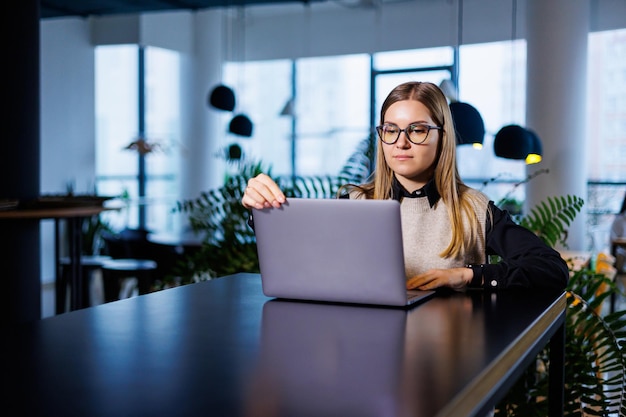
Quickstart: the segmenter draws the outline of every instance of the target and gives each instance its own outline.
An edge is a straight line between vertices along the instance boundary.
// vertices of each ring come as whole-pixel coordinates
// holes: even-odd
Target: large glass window
[[[263,162],[265,166],[271,165],[273,174],[284,175],[291,175],[291,121],[289,117],[280,115],[283,109],[292,96],[292,62],[288,60],[272,60],[270,61],[239,63],[226,63],[224,67],[224,82],[233,88],[236,98],[236,107],[233,113],[244,113],[250,118],[253,124],[253,134],[251,138],[243,138],[226,132],[221,146],[225,147],[235,143],[241,147],[247,159]],[[224,125],[227,126],[232,115],[228,114],[224,118]]]
[[[138,107],[138,54],[136,45],[121,45],[117,46],[101,46],[96,48],[95,58],[96,114],[96,177],[98,193],[102,195],[115,196],[138,196],[137,172],[138,168],[138,159],[136,154],[125,150],[126,145],[137,138],[139,128]],[[136,227],[138,221],[136,204],[123,212],[107,213],[107,220],[112,223],[112,227],[119,229],[125,227]]]
[[[171,211],[179,197],[177,186],[177,180],[180,170],[181,153],[180,86],[180,61],[178,52],[154,47],[145,49],[145,135],[147,139],[154,147],[154,151],[148,154],[145,159],[146,165],[146,197],[145,202],[147,211],[146,218],[146,223],[148,230],[170,231],[175,230],[180,226],[176,222],[179,218],[172,215]]]
[[[404,82],[414,81],[431,82],[439,85],[444,80],[452,78],[453,62],[453,48],[448,47],[414,50],[382,52],[373,55],[373,69],[376,75],[375,82],[375,96],[374,107],[375,117],[374,124],[379,124],[379,114],[384,100],[392,89]]]
[[[297,123],[296,142],[296,161],[297,173],[301,175],[337,175],[348,159],[355,151],[359,143],[369,137],[369,111],[370,95],[369,91],[370,69],[370,59],[367,54],[320,58],[310,58],[299,60],[297,67],[297,97],[295,110]]]
[[[454,61],[453,47],[339,56],[224,64],[224,82],[234,88],[238,105],[232,114],[224,114],[223,147],[238,143],[247,158],[264,162],[277,175],[336,175],[359,142],[370,135],[372,108],[376,119],[383,99],[395,85],[408,80],[430,81],[438,84],[451,77]],[[131,205],[120,219],[121,226],[136,227],[140,203],[148,205],[147,228],[172,228],[169,209],[177,197],[175,187],[179,166],[180,119],[178,53],[156,48],[145,48],[145,138],[156,145],[155,152],[146,155],[147,199],[138,200],[138,154],[125,148],[139,136],[138,45],[100,46],[96,50],[97,172],[98,192],[103,195],[129,194]],[[485,121],[486,133],[482,151],[466,146],[458,146],[458,164],[461,175],[468,184],[484,191],[496,201],[507,195],[522,201],[524,187],[513,186],[525,177],[525,163],[496,157],[493,151],[493,140],[499,129],[508,124],[525,125],[526,41],[519,40],[461,46],[459,53],[459,99],[476,107]],[[586,208],[603,219],[593,221],[594,226],[606,223],[619,206],[626,184],[626,53],[626,29],[589,34],[588,142],[589,174],[592,184]],[[248,115],[254,124],[253,137],[243,138],[227,133],[228,122],[236,112]],[[369,96],[372,75],[375,79],[373,97]]]
[[[97,186],[99,194],[126,197],[127,208],[119,212],[107,213],[107,220],[114,229],[145,227],[149,230],[160,231],[175,230],[175,218],[170,212],[177,198],[175,186],[179,170],[180,116],[179,89],[180,81],[178,53],[158,48],[145,48],[144,53],[144,73],[140,74],[140,51],[138,45],[116,45],[96,47],[96,164]],[[145,140],[150,151],[143,156],[145,163],[145,196],[139,196],[140,172],[140,146],[132,150],[127,147],[141,139]],[[144,113],[140,115],[140,83],[143,79]],[[139,213],[141,206],[145,209],[146,223],[139,225]],[[145,132],[140,132],[142,119]]]
[[[588,174],[590,181],[586,205],[588,213],[590,245],[595,250],[607,249],[609,241],[609,230],[615,214],[619,211],[626,191],[626,29],[592,33],[589,37],[588,64],[587,108],[588,114],[587,152]]]
[[[494,137],[501,128],[509,124],[525,125],[526,43],[523,39],[514,42],[510,41],[467,45],[461,47],[459,53],[459,100],[475,107],[483,119],[486,131],[482,149],[476,149],[466,145],[457,147],[458,164],[460,175],[470,185],[488,194],[491,199],[498,201],[505,196],[521,201],[525,198],[523,186],[514,188],[514,184],[525,178],[525,162],[496,157],[493,149]]]
[[[588,132],[589,144],[588,149],[589,177],[594,180],[617,181],[626,181],[626,171],[626,30],[593,33],[589,35],[588,72]]]
[[[460,47],[458,67],[458,99],[471,105],[479,111],[485,124],[486,132],[483,148],[479,150],[469,146],[457,146],[459,172],[463,179],[469,184],[484,191],[496,201],[506,196],[520,200],[524,199],[523,188],[517,188],[513,185],[525,177],[525,169],[524,162],[508,160],[496,157],[493,151],[493,139],[498,130],[506,124],[515,124],[524,125],[525,115],[525,41],[511,42],[503,42],[469,45]],[[449,47],[406,51],[398,51],[378,53],[373,56],[376,75],[376,112],[380,108],[382,101],[393,87],[402,82],[414,80],[419,81],[429,81],[439,85],[444,80],[452,78],[454,69],[454,49]]]
[[[369,136],[369,87],[370,67],[368,55],[349,55],[344,56],[300,59],[295,65],[290,61],[276,61],[237,63],[230,63],[225,66],[225,81],[233,86],[239,103],[234,111],[246,113],[254,124],[253,137],[248,139],[240,139],[232,135],[226,140],[240,144],[248,158],[271,165],[273,175],[336,175],[356,148],[358,143]]]

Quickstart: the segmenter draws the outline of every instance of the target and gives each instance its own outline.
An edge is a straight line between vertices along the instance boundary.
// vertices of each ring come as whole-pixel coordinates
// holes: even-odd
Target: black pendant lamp
[[[213,89],[209,97],[209,104],[215,108],[220,110],[231,111],[235,108],[235,96],[233,91],[230,87],[220,84]]]
[[[237,161],[242,159],[243,153],[241,146],[235,143],[228,146],[227,151],[227,159],[231,161]]]
[[[522,160],[529,164],[536,163],[541,160],[542,149],[541,142],[537,135],[530,130],[518,125],[507,125],[500,129],[496,135],[494,141],[494,151],[497,156],[509,159]]]
[[[246,115],[242,114],[237,114],[239,115],[234,116],[229,125],[229,131],[234,134],[245,137],[252,137],[253,126],[251,121]]]
[[[477,109],[468,103],[454,101],[449,104],[456,132],[457,145],[461,145],[470,144],[477,149],[481,150],[485,134],[485,127],[483,119]]]

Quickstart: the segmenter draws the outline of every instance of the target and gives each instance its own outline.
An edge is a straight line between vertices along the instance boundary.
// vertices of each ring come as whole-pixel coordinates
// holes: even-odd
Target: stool
[[[121,280],[133,277],[137,279],[138,285],[138,291],[140,295],[149,293],[152,284],[153,274],[157,268],[157,264],[155,261],[142,259],[112,259],[104,262],[102,266],[104,295],[104,302],[118,301],[121,288]]]
[[[112,258],[109,256],[93,255],[95,256],[81,256],[81,273],[84,281],[82,287],[82,293],[80,297],[81,302],[78,308],[85,308],[91,306],[90,287],[91,289],[91,276],[94,271],[101,269],[104,262]],[[56,314],[60,314],[66,311],[66,302],[67,288],[72,286],[69,281],[70,267],[70,257],[62,257],[59,261],[61,272],[55,283],[55,304]]]

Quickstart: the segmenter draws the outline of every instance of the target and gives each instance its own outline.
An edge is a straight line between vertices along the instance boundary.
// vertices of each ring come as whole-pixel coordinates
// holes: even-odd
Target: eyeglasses
[[[427,138],[430,131],[434,129],[438,130],[442,130],[442,127],[418,123],[410,124],[406,129],[401,129],[394,124],[386,124],[376,127],[379,137],[384,144],[395,144],[399,138],[401,133],[404,132],[411,143],[418,145],[424,143]]]

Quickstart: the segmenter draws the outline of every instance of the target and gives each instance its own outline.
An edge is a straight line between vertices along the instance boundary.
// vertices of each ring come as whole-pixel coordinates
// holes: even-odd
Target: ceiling
[[[196,10],[220,7],[289,3],[303,3],[311,1],[323,1],[321,0],[40,0],[40,18],[67,17],[75,16],[82,17],[121,14],[134,14],[144,12],[149,12],[173,10]]]

